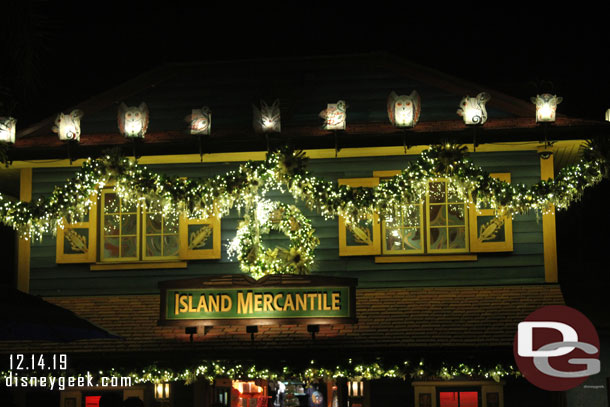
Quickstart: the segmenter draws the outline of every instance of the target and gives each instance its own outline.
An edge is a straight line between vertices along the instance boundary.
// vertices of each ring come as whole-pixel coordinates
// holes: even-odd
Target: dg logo
[[[588,377],[600,372],[599,350],[600,348],[598,335],[592,323],[581,312],[566,306],[546,306],[535,311],[519,324],[513,347],[515,359],[520,371],[529,382],[542,389],[552,391],[564,391],[575,387],[586,381]]]

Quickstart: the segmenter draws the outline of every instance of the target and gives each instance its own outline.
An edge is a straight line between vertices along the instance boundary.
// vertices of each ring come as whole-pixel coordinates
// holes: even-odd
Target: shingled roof
[[[205,335],[200,331],[191,345],[183,327],[157,326],[160,298],[156,295],[65,297],[51,297],[46,300],[71,310],[78,315],[119,336],[125,340],[84,340],[61,344],[46,342],[0,342],[0,353],[24,352],[139,352],[184,351],[221,358],[223,353],[243,349],[295,350],[302,349],[371,350],[375,351],[421,349],[511,347],[518,323],[533,311],[542,306],[565,304],[558,285],[546,285],[361,289],[357,289],[357,324],[322,325],[314,341],[303,325],[261,326],[252,341],[244,326],[217,326],[210,329]]]
[[[404,130],[394,128],[388,120],[386,106],[388,94],[392,91],[402,94],[417,90],[422,98],[421,122],[410,133],[410,145],[425,144],[449,137],[470,142],[473,138],[456,111],[462,97],[485,91],[493,98],[487,103],[489,119],[478,136],[482,143],[486,138],[504,141],[537,140],[534,106],[529,102],[409,62],[390,55],[376,54],[215,62],[165,65],[75,106],[83,111],[81,142],[73,154],[84,157],[109,146],[131,144],[117,132],[117,109],[119,104],[136,105],[146,101],[150,111],[150,123],[144,146],[147,154],[180,154],[198,152],[197,139],[187,133],[187,124],[184,119],[194,109],[209,106],[212,112],[212,134],[206,141],[205,152],[266,150],[266,143],[252,130],[252,104],[264,99],[269,103],[280,98],[282,133],[279,137],[280,144],[290,140],[300,148],[327,148],[335,145],[330,132],[321,129],[322,120],[317,115],[329,104],[343,98],[348,104],[348,122],[342,146],[402,145]],[[51,117],[19,131],[11,159],[54,158],[65,155],[65,147],[51,130],[55,117]],[[604,123],[560,117],[553,127],[552,136],[557,139],[566,137],[566,130],[580,129],[582,138]],[[66,113],[73,108],[57,107]]]

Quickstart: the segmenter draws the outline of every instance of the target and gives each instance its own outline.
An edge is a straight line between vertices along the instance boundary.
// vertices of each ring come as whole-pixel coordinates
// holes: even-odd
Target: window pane
[[[476,392],[461,392],[459,393],[460,403],[460,407],[478,407],[478,393]]]
[[[107,235],[119,235],[120,227],[119,228],[120,222],[120,216],[116,215],[105,215],[104,218],[104,234]]]
[[[161,236],[146,236],[146,256],[151,257],[162,256],[162,240]]]
[[[119,258],[120,254],[119,243],[119,238],[111,237],[113,238],[105,238],[103,247],[104,253],[104,258]]]
[[[445,182],[429,182],[429,198],[430,202],[437,203],[441,203],[446,202],[445,187]]]
[[[121,234],[124,235],[136,235],[137,233],[137,215],[133,214],[134,215],[123,215],[121,218],[122,223],[121,224]]]
[[[154,214],[149,213],[147,214],[146,229],[146,233],[149,234],[161,234],[162,232],[162,223],[163,219],[161,214]]]
[[[461,227],[453,227],[449,229],[449,248],[456,249],[465,248],[466,246],[465,228]]]
[[[447,228],[430,228],[430,248],[434,250],[447,249]]]
[[[116,194],[114,193],[106,193],[104,196],[104,213],[118,213],[119,211],[119,200]]]
[[[446,226],[446,205],[430,205],[430,226]]]
[[[137,212],[137,208],[135,204],[132,204],[126,201],[122,200],[121,203],[121,211],[124,213],[135,213]]]
[[[176,235],[170,235],[168,236],[164,236],[163,245],[163,256],[177,256],[178,254],[179,243],[178,236]]]
[[[459,398],[458,392],[440,392],[439,394],[439,398],[440,406],[438,407],[460,407],[459,402]]]
[[[163,233],[166,234],[176,234],[178,233],[179,221],[177,216],[174,216],[170,215],[163,218]]]
[[[465,225],[465,209],[463,204],[449,204],[448,207],[448,225]]]
[[[137,237],[135,236],[133,237],[125,237],[121,238],[121,257],[137,257]]]

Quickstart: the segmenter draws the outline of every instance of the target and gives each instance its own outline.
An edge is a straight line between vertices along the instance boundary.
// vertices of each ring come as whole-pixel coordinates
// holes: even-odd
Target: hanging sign
[[[212,276],[195,279],[167,281],[159,283],[161,291],[161,301],[159,325],[259,325],[282,324],[322,324],[355,323],[355,295],[356,279],[313,276],[281,275],[270,275],[257,280],[245,275],[229,275],[227,276]]]

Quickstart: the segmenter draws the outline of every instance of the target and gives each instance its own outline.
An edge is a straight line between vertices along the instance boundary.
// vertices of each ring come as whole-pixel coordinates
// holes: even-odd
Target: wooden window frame
[[[64,219],[64,228],[58,227],[56,241],[56,263],[60,264],[69,263],[91,263],[90,270],[105,270],[163,268],[183,268],[187,266],[185,260],[221,259],[222,252],[221,247],[221,221],[219,217],[213,217],[206,219],[189,219],[183,215],[179,217],[178,232],[179,250],[177,256],[145,256],[146,235],[144,230],[146,213],[145,208],[137,208],[137,257],[110,259],[103,257],[104,230],[104,195],[113,191],[111,182],[106,187],[90,198],[92,202],[88,220],[69,224]],[[212,228],[212,247],[208,249],[189,249],[188,225],[207,224]],[[65,253],[64,241],[67,231],[72,228],[88,228],[88,249],[86,253]]]
[[[374,212],[372,220],[372,235],[371,244],[367,245],[347,245],[347,228],[344,220],[340,215],[338,221],[339,249],[339,256],[354,256],[377,255],[381,254],[381,245],[379,219],[379,215]],[[376,187],[379,183],[379,177],[372,177],[370,178],[354,178],[338,179],[338,185],[348,185],[352,187]]]

